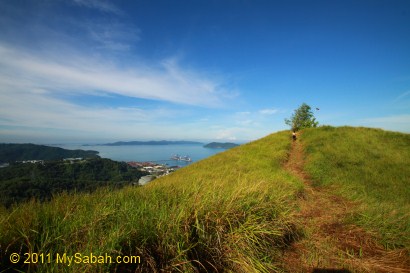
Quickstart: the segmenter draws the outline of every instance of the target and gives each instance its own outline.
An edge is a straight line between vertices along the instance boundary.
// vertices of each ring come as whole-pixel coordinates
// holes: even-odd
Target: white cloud
[[[403,100],[407,98],[408,97],[410,97],[410,90],[408,91],[407,91],[401,94],[393,100],[395,101],[393,102],[398,102]]]
[[[106,49],[113,52],[118,51],[127,51],[131,50],[134,45],[141,39],[141,30],[135,26],[130,25],[126,25],[116,21],[107,21],[107,19],[97,20],[95,19],[91,21],[73,22],[71,23],[79,29],[85,29],[86,33],[95,44],[96,42],[96,48],[101,49]]]
[[[244,112],[240,112],[234,113],[239,116],[244,116],[249,115],[252,113],[248,111],[242,111]]]
[[[120,16],[125,13],[109,1],[87,0],[72,0],[70,4],[87,10],[91,16],[85,17],[86,13],[73,14],[53,12],[57,6],[39,4],[27,9],[8,12],[0,20],[5,23],[0,25],[3,34],[0,38],[0,139],[31,139],[32,137],[54,139],[66,138],[89,139],[97,138],[128,139],[154,138],[160,136],[170,138],[212,138],[215,134],[215,129],[204,133],[204,127],[199,128],[197,123],[193,124],[192,119],[199,116],[197,112],[212,113],[200,122],[207,125],[221,117],[213,112],[223,106],[239,94],[226,89],[223,82],[193,69],[182,67],[178,59],[169,58],[148,63],[132,46],[140,40],[141,30]],[[102,96],[118,98],[115,104],[109,106],[106,98],[99,98],[95,101],[90,100],[94,96]],[[130,107],[134,102],[142,107]],[[177,122],[171,117],[180,117]],[[43,16],[37,16],[40,10]],[[87,99],[78,103],[83,98]]]
[[[241,111],[222,117],[213,124],[213,126],[208,126],[209,130],[207,131],[214,139],[225,140],[252,140],[257,139],[272,132],[284,129],[284,124],[281,117],[277,116],[272,117],[272,116],[260,113],[260,111]]]
[[[215,130],[211,130],[214,139],[223,140],[233,141],[242,140],[253,140],[258,139],[273,132],[272,128],[258,128],[251,126],[239,126],[237,127],[228,127],[221,129],[219,129],[215,128]]]
[[[242,127],[255,128],[263,126],[267,124],[271,118],[270,116],[279,112],[279,110],[277,109],[271,108],[273,109],[263,109],[256,111],[251,111],[253,112],[248,111],[236,112],[233,117],[234,121],[234,123]]]
[[[406,114],[402,114],[404,115],[398,115],[382,117],[372,118],[363,119],[362,121],[372,123],[393,123],[398,124],[396,123],[402,124],[406,124],[410,125],[410,115]]]
[[[279,110],[277,109],[272,108],[274,109],[265,109],[259,110],[259,113],[263,115],[272,115],[276,113],[278,113]]]
[[[234,141],[238,138],[233,134],[237,133],[234,131],[238,131],[234,128],[230,128],[232,129],[225,129],[218,132],[215,138],[219,140],[227,140]]]
[[[48,46],[30,48],[0,41],[0,141],[29,141],[33,138],[43,142],[47,139],[54,141],[75,139],[79,140],[98,139],[155,139],[157,135],[169,138],[185,138],[212,137],[211,132],[204,134],[202,129],[198,130],[185,121],[184,105],[200,106],[202,109],[220,107],[229,97],[230,93],[223,89],[218,81],[209,78],[199,72],[182,68],[175,58],[147,64],[128,59],[124,62],[118,56],[108,55],[103,59],[98,51],[94,55],[70,43],[70,40],[63,37],[61,45],[52,39]],[[81,99],[83,95],[92,96],[119,96],[131,99],[135,98],[152,100],[147,108],[113,106],[111,107],[90,105],[86,100],[79,105],[73,102]],[[116,33],[117,27],[111,28],[104,25],[100,28],[90,24],[90,31],[96,31],[95,39],[98,44],[109,47],[111,41],[122,43],[121,33]],[[175,123],[172,116],[179,116],[183,119]],[[157,104],[153,101],[172,103],[165,108],[163,103]],[[75,96],[77,100],[71,100]]]
[[[403,114],[401,115],[395,115],[382,117],[370,118],[362,119],[358,122],[365,126],[370,126],[383,128],[389,130],[399,131],[404,132],[410,132],[410,115],[408,114]]]
[[[134,107],[96,107],[82,106],[54,98],[48,96],[48,93],[41,93],[22,90],[15,90],[12,92],[2,90],[0,93],[0,128],[2,137],[0,142],[7,138],[9,142],[12,137],[18,139],[46,138],[51,139],[65,139],[69,138],[86,139],[127,139],[152,138],[156,135],[163,135],[162,131],[169,129],[174,125],[171,124],[161,124],[161,120],[166,120],[170,116],[179,115],[178,111],[159,108],[147,110]]]
[[[100,131],[107,125],[117,125],[123,122],[142,122],[150,116],[142,110],[137,108],[93,108],[75,105],[61,100],[48,97],[42,94],[20,91],[14,91],[13,93],[9,92],[4,92],[0,93],[0,116],[4,119],[9,120],[9,122],[2,122],[2,125],[15,126],[15,125],[22,126],[40,128],[69,129],[92,132]]]
[[[250,119],[245,119],[243,120],[239,120],[238,119],[237,124],[244,126],[248,126],[254,123],[254,120]]]
[[[32,89],[44,89],[56,92],[71,94],[75,93],[88,94],[95,92],[100,92],[138,98],[166,101],[183,104],[215,107],[222,104],[220,97],[223,96],[224,91],[219,88],[219,84],[207,79],[195,72],[182,69],[175,61],[164,61],[160,69],[153,69],[143,65],[124,68],[117,67],[111,63],[106,61],[96,60],[86,56],[77,55],[71,56],[64,56],[64,59],[52,56],[37,56],[26,51],[18,50],[0,44],[0,72],[1,70],[0,82],[7,82],[11,84],[18,79]],[[21,85],[20,81],[15,85]]]
[[[118,14],[122,14],[122,12],[118,7],[107,1],[101,0],[73,0],[73,3],[80,6],[86,7],[91,9],[95,9],[104,12]]]

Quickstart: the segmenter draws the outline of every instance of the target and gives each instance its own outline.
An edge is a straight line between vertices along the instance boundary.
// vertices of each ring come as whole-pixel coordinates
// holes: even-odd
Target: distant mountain
[[[217,142],[214,142],[204,145],[205,148],[209,148],[222,149],[229,149],[240,145],[238,144],[226,142],[224,143]]]
[[[102,144],[100,145],[107,146],[115,146],[134,145],[175,145],[194,144],[203,144],[199,142],[189,141],[169,141],[163,140],[161,141],[131,141],[127,142],[121,141],[113,143]]]
[[[8,144],[0,143],[0,162],[11,162],[29,160],[59,160],[65,158],[99,158],[98,151],[88,150],[69,150],[57,147],[52,147],[43,145],[29,144]]]

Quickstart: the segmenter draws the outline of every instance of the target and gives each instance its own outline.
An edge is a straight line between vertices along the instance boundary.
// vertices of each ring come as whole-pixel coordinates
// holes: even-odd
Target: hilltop
[[[302,132],[302,141],[293,143],[290,158],[285,165],[286,169],[305,182],[304,196],[298,202],[299,210],[296,215],[300,225],[304,227],[305,237],[292,244],[284,253],[284,267],[290,272],[309,272],[313,266],[326,269],[343,268],[349,272],[409,272],[410,268],[409,250],[410,246],[409,202],[410,192],[407,185],[410,172],[407,167],[410,162],[410,135],[373,129],[344,127],[336,128],[327,126],[319,129],[309,129]]]
[[[197,144],[201,144],[203,143],[192,141],[170,141],[162,140],[160,141],[121,141],[112,143],[100,144],[103,146],[115,146],[134,145],[180,145]]]
[[[10,144],[0,143],[0,162],[9,162],[29,160],[60,160],[64,158],[99,158],[97,151],[89,150],[69,150],[57,147],[52,147],[43,145],[29,144]]]
[[[292,142],[289,131],[278,132],[256,141],[236,147],[181,169],[170,175],[156,180],[143,187],[129,187],[119,190],[101,190],[91,194],[61,195],[46,203],[31,202],[0,211],[0,246],[6,246],[0,257],[0,269],[10,268],[33,272],[52,271],[77,272],[211,272],[327,272],[322,270],[338,269],[344,272],[409,272],[410,230],[410,189],[408,185],[410,174],[410,135],[374,129],[345,127],[336,128],[327,126],[302,131],[296,142]],[[132,264],[96,264],[91,267],[82,260],[70,265],[53,263],[39,264],[10,263],[10,256],[13,252],[22,254],[44,252],[72,255],[79,253],[85,255],[138,256],[141,260]]]
[[[212,142],[205,145],[204,146],[205,148],[222,149],[229,149],[240,145],[237,144],[228,142],[223,143],[219,142]]]

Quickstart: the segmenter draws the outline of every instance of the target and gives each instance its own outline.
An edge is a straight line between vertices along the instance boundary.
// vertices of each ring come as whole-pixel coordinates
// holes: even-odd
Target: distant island
[[[159,141],[130,141],[126,142],[122,141],[112,143],[102,144],[100,145],[105,146],[115,146],[134,145],[176,145],[195,144],[201,144],[203,143],[192,141],[170,141],[163,140]]]
[[[226,142],[224,143],[217,142],[212,142],[203,146],[206,148],[223,149],[229,149],[235,147],[240,145],[238,144]]]
[[[69,150],[57,147],[52,147],[43,145],[29,144],[10,144],[0,143],[0,162],[7,163],[11,163],[16,161],[33,160],[60,160],[66,158],[99,158],[98,151],[88,150]]]

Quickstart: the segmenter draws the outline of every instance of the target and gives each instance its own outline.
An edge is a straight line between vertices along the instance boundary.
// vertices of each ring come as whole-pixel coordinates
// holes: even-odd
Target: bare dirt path
[[[284,167],[304,182],[305,190],[299,201],[300,210],[296,216],[304,233],[301,239],[293,243],[284,253],[284,268],[290,272],[395,272],[399,273],[410,272],[410,263],[408,254],[404,251],[387,251],[381,246],[377,244],[374,235],[355,225],[348,223],[347,219],[355,212],[356,204],[334,194],[330,188],[314,187],[309,177],[303,170],[304,162],[303,145],[298,140],[292,143],[292,149],[288,160]]]

